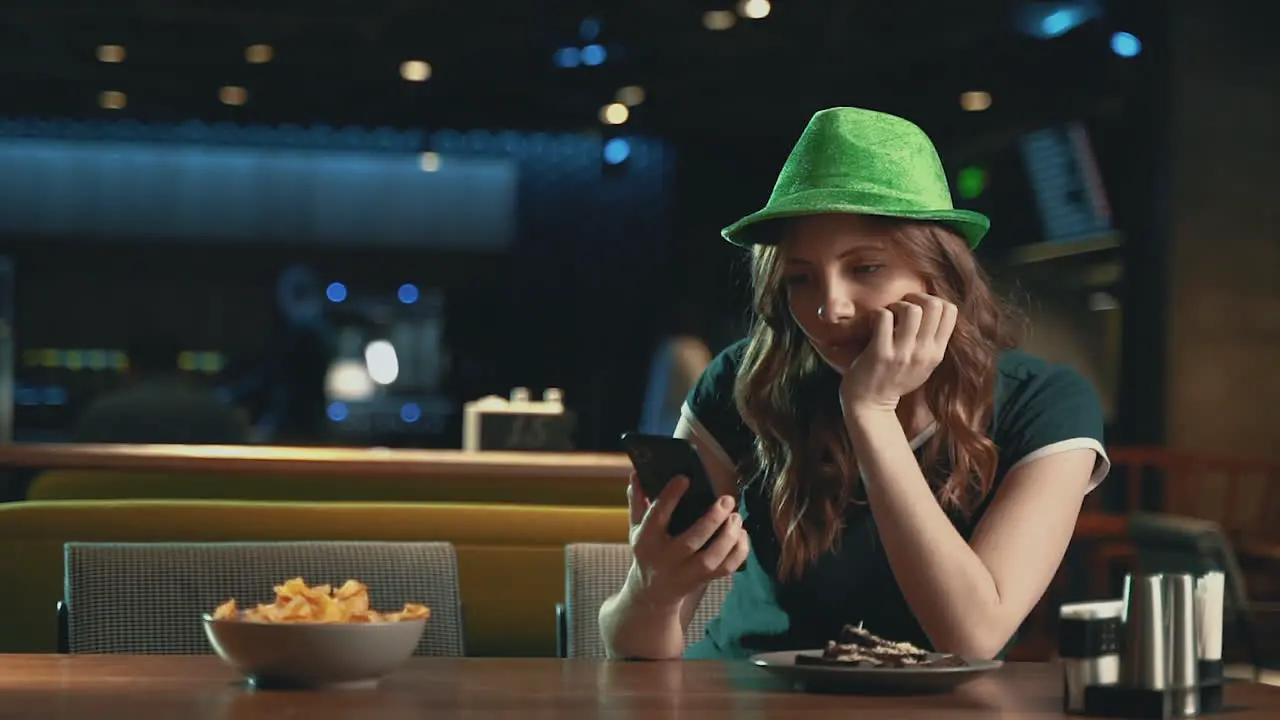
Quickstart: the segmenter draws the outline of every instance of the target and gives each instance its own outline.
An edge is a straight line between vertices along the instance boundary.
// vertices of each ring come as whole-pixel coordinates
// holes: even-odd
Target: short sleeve
[[[717,355],[703,372],[682,407],[682,416],[701,440],[721,455],[721,459],[735,467],[753,451],[754,434],[749,430],[737,409],[734,397],[734,387],[747,343],[743,340],[733,344]]]
[[[1106,476],[1110,469],[1110,462],[1105,450],[1103,413],[1097,393],[1089,381],[1070,367],[1044,364],[1039,370],[1016,380],[1005,378],[1013,386],[999,411],[996,424],[995,440],[1000,453],[1001,476],[1020,465],[1046,456],[1077,449],[1093,449],[1098,455],[1088,490],[1095,488]]]

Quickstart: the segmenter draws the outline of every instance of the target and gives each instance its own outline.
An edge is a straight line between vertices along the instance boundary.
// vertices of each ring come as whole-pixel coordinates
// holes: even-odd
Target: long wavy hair
[[[735,401],[743,419],[757,436],[755,451],[743,476],[764,483],[769,492],[774,528],[781,545],[778,577],[784,581],[799,578],[823,553],[836,547],[850,502],[866,502],[857,466],[829,370],[792,317],[783,280],[782,255],[777,245],[757,245],[752,254],[753,317],[749,343],[736,381]],[[892,232],[891,246],[896,256],[922,278],[929,292],[958,305],[958,319],[944,358],[921,389],[924,402],[939,428],[924,447],[922,468],[942,507],[953,517],[969,517],[991,491],[998,460],[997,448],[985,433],[992,415],[999,352],[1015,345],[1012,310],[998,299],[967,243],[951,229],[941,224],[885,220]]]

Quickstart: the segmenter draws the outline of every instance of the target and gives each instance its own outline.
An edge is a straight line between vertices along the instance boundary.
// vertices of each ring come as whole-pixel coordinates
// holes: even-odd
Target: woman
[[[755,318],[750,336],[717,356],[691,392],[676,434],[695,443],[722,501],[684,534],[671,538],[664,527],[687,481],[673,481],[658,498],[645,498],[633,479],[629,491],[635,560],[623,589],[601,607],[600,624],[607,650],[613,657],[735,659],[770,650],[820,648],[846,623],[860,623],[877,635],[971,658],[998,657],[1045,590],[1065,554],[1083,500],[1110,468],[1102,443],[1102,416],[1095,392],[1077,373],[1012,350],[1011,328],[971,251],[990,226],[978,213],[953,209],[946,178],[932,143],[918,127],[900,118],[860,109],[836,108],[816,113],[787,161],[766,208],[725,229],[726,240],[751,249]],[[733,587],[703,639],[685,650],[684,631],[710,579],[734,576]]]

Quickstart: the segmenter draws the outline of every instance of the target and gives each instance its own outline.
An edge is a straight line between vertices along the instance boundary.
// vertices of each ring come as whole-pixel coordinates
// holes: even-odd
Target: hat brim
[[[985,215],[972,211],[960,209],[922,210],[900,210],[872,207],[846,202],[840,197],[809,197],[810,192],[775,203],[743,218],[722,230],[721,235],[732,244],[747,248],[759,244],[776,244],[780,238],[776,234],[768,232],[766,226],[777,220],[821,214],[855,214],[937,222],[951,226],[967,241],[970,248],[976,248],[990,229],[990,221]]]

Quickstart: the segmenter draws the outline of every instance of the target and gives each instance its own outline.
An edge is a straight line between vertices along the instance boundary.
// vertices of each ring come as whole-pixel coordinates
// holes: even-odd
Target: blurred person
[[[259,441],[295,444],[305,444],[320,441],[325,434],[326,377],[337,354],[337,332],[324,316],[325,294],[321,282],[311,269],[302,265],[292,265],[283,270],[277,280],[276,305],[277,323],[263,358],[253,371],[222,388],[219,394],[227,402],[244,403],[252,396],[258,396],[265,409],[255,427],[255,439]]]
[[[230,444],[248,443],[248,425],[235,409],[220,402],[213,391],[187,379],[177,365],[181,346],[176,338],[161,332],[132,337],[127,344],[128,367],[125,386],[97,397],[79,417],[71,433],[73,442],[91,443]]]
[[[681,303],[675,314],[675,323],[667,329],[668,333],[660,341],[651,361],[641,420],[638,430],[645,433],[671,435],[675,430],[684,400],[711,361],[712,353],[706,337],[707,331],[704,313],[693,303]]]
[[[690,394],[675,434],[695,444],[721,501],[684,534],[671,538],[665,527],[689,480],[677,477],[657,498],[646,498],[633,477],[628,491],[634,561],[623,588],[603,605],[598,618],[609,656],[636,658],[742,659],[763,651],[823,648],[847,624],[860,624],[880,637],[972,658],[1000,657],[1057,572],[1085,497],[1108,473],[1101,406],[1094,390],[1078,373],[1015,350],[1013,317],[994,294],[972,251],[989,229],[986,216],[953,208],[946,176],[931,140],[920,128],[902,118],[852,107],[815,113],[782,170],[766,207],[723,230],[725,239],[751,252],[754,320],[748,337],[717,355]],[[711,579],[732,576],[733,588],[702,639],[686,649],[683,634]]]

